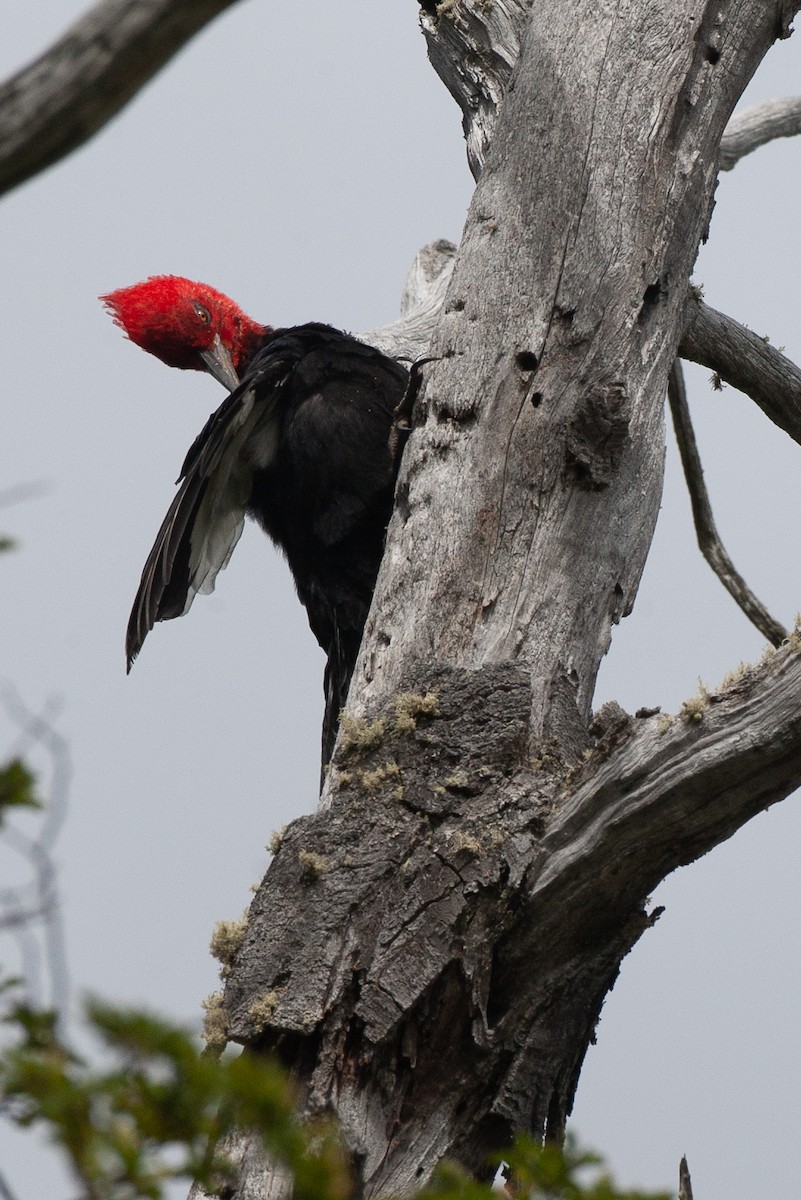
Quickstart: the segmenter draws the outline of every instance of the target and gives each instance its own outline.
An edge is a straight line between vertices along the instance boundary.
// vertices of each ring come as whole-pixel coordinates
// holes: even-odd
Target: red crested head
[[[135,285],[117,290],[100,297],[117,325],[121,327],[129,339],[170,366],[185,369],[209,370],[222,380],[222,375],[213,366],[222,350],[223,357],[228,359],[237,375],[241,375],[264,336],[266,327],[253,321],[230,299],[212,287],[177,276],[155,276]],[[224,379],[229,387],[233,381]]]

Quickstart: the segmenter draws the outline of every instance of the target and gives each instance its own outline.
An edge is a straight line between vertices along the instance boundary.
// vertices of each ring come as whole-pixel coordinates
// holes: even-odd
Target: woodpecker
[[[315,638],[327,655],[322,753],[323,765],[330,759],[380,565],[402,447],[394,418],[408,386],[408,372],[401,364],[343,332],[319,322],[279,329],[257,323],[217,289],[176,276],[158,276],[100,297],[115,320],[131,340],[172,367],[207,371],[231,390],[192,444],[180,472],[179,487],[145,564],[128,625],[126,644],[128,671],[155,623],[185,614],[197,593],[212,592],[218,572],[226,566],[242,531],[245,515],[253,517],[284,553]]]

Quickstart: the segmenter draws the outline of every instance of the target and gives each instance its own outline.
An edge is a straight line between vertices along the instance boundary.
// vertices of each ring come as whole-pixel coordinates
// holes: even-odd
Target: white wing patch
[[[184,614],[188,611],[196,593],[209,594],[214,591],[217,574],[227,566],[243,530],[245,514],[250,495],[254,470],[268,467],[277,453],[279,431],[277,395],[255,404],[255,393],[251,390],[242,396],[239,409],[229,422],[225,440],[215,448],[215,453],[202,465],[207,477],[206,492],[195,519],[191,535],[190,578]]]

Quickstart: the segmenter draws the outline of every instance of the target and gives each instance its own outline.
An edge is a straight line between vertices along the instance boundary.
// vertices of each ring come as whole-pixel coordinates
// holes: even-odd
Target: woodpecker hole
[[[533,392],[530,398],[531,403],[534,408],[538,408],[542,401],[544,395],[540,392]]]
[[[640,311],[638,315],[638,324],[644,325],[650,317],[658,302],[662,291],[661,281],[657,280],[656,282],[649,285],[645,290]]]
[[[717,64],[720,59],[721,55],[719,50],[712,46],[708,46],[706,50],[706,60],[713,65]]]
[[[516,354],[515,360],[519,369],[524,372],[533,372],[537,370],[539,363],[537,355],[530,351],[522,351]]]

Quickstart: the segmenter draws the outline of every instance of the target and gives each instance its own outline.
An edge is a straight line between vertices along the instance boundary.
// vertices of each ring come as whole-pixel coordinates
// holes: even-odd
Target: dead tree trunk
[[[735,102],[772,41],[785,34],[797,3],[760,0],[638,0],[634,2],[467,0],[422,8],[436,66],[462,105],[477,188],[416,405],[382,571],[322,809],[290,826],[251,908],[247,934],[225,985],[231,1037],[257,1050],[276,1051],[301,1082],[307,1112],[331,1108],[340,1122],[364,1194],[409,1193],[445,1154],[480,1172],[486,1153],[520,1128],[560,1137],[601,1005],[629,948],[656,917],[646,910],[646,896],[669,871],[706,851],[801,782],[801,665],[795,640],[717,694],[700,696],[677,717],[629,717],[613,705],[592,716],[592,689],[612,628],[634,602],[660,502],[664,448],[663,409],[668,373],[691,316],[687,283],[712,206],[721,138]],[[283,1194],[288,1185],[243,1138],[240,1148],[240,1200]]]

